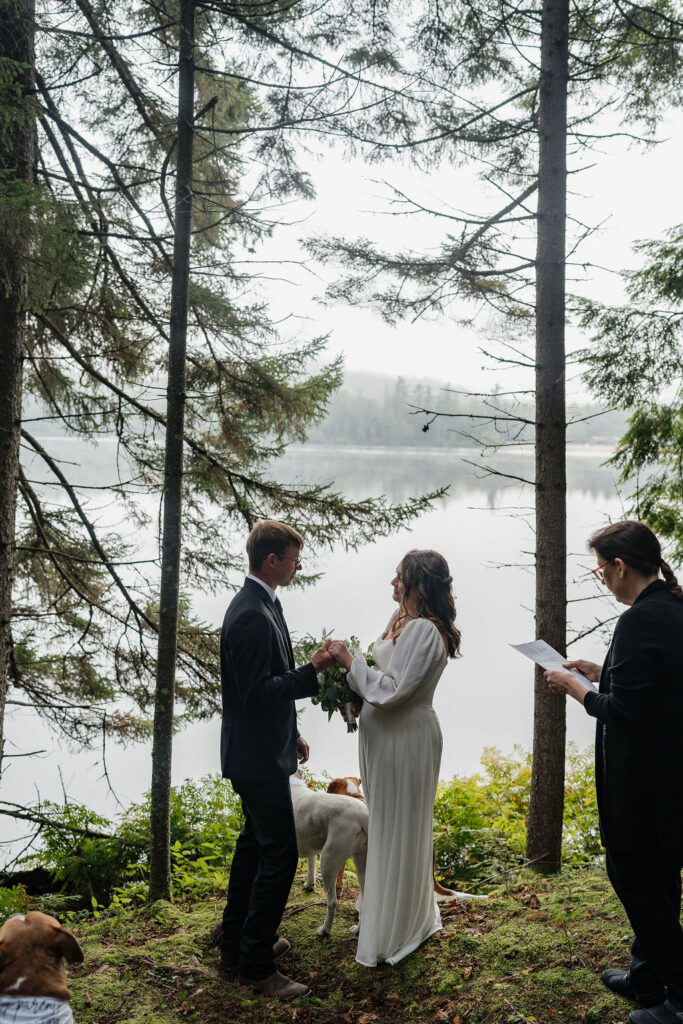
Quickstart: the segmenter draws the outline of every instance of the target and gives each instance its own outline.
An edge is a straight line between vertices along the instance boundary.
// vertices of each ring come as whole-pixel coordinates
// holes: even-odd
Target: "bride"
[[[439,774],[442,746],[442,734],[431,700],[448,659],[459,654],[460,634],[454,623],[456,615],[448,564],[440,554],[431,550],[411,550],[404,556],[392,581],[393,598],[400,606],[373,647],[374,667],[368,667],[362,654],[354,657],[342,641],[332,641],[328,650],[347,671],[350,685],[365,701],[360,716],[360,770],[369,811],[368,856],[356,960],[369,968],[381,961],[395,964],[416,949],[427,938],[442,927],[433,887],[433,806]]]

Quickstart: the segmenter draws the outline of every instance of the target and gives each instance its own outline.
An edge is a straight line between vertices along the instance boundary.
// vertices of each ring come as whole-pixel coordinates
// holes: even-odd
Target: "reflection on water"
[[[332,482],[335,489],[356,500],[364,496],[383,494],[395,504],[415,495],[450,486],[445,500],[447,505],[474,490],[485,495],[485,504],[492,508],[507,503],[511,493],[525,486],[511,477],[532,481],[534,476],[534,456],[530,450],[503,451],[483,458],[475,449],[345,448],[309,445],[290,448],[286,455],[272,465],[272,472],[283,482]],[[613,472],[602,465],[611,453],[606,449],[587,448],[569,453],[567,464],[568,491],[584,492],[598,499],[615,494]]]
[[[448,486],[447,504],[474,490],[484,494],[490,507],[506,503],[511,491],[525,486],[515,479],[534,480],[534,452],[524,448],[515,448],[484,456],[472,448],[354,447],[340,447],[320,445],[290,446],[285,455],[264,469],[263,475],[285,483],[331,483],[334,489],[354,500],[364,496],[383,494],[394,503]],[[106,436],[97,445],[63,436],[39,437],[72,483],[102,486],[125,480],[131,475],[124,452],[119,451],[116,437]],[[584,492],[597,498],[614,494],[614,473],[604,465],[611,450],[587,446],[567,451],[567,491]],[[21,460],[28,472],[44,480],[48,475],[37,454],[26,449]]]

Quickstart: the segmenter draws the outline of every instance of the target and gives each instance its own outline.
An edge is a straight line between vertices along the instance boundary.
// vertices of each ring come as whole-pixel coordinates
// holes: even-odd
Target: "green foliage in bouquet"
[[[357,723],[354,715],[350,710],[351,704],[358,713],[362,704],[362,698],[349,686],[347,670],[336,664],[318,674],[319,694],[311,698],[313,703],[319,705],[328,715],[328,721],[338,709],[347,723],[347,732],[352,733],[357,730]],[[332,634],[323,633],[322,639],[317,639],[311,636],[305,636],[296,644],[297,662],[309,661],[312,656]],[[353,636],[343,642],[352,651],[360,650],[359,639]],[[364,656],[369,666],[374,664],[370,649]]]

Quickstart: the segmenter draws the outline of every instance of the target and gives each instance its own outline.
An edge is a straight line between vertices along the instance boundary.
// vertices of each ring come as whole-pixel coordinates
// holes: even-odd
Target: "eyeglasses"
[[[276,556],[281,560],[289,560],[293,561],[296,569],[298,570],[302,569],[302,562],[299,557],[296,557],[283,555],[281,556]]]
[[[601,583],[605,582],[604,572],[603,571],[605,566],[610,563],[605,562],[592,569],[591,572]]]

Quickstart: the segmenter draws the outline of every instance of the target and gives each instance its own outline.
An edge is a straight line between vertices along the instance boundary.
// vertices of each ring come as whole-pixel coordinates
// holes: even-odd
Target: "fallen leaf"
[[[473,970],[473,966],[467,966],[463,971],[463,977],[466,981],[471,975]]]

